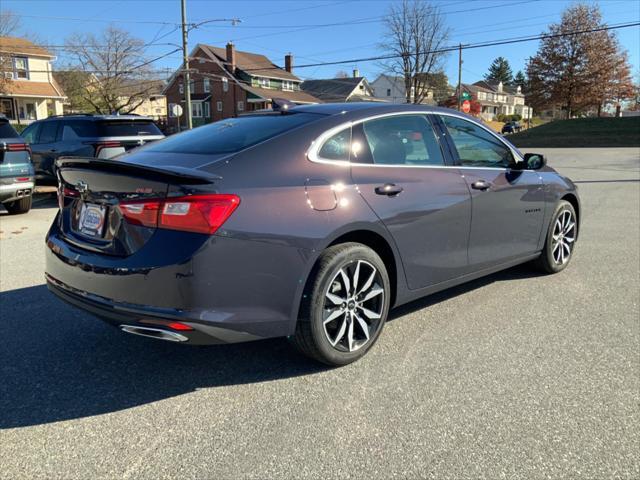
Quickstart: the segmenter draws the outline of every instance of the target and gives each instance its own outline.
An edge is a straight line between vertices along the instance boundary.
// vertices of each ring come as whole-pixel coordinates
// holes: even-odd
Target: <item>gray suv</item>
[[[111,158],[151,141],[165,138],[151,118],[134,115],[105,115],[75,114],[73,115],[57,116],[34,122],[23,131],[23,138],[30,144],[36,172],[36,179],[40,181],[56,181],[55,168],[55,160],[62,156],[71,156],[94,157],[104,159]]]
[[[6,117],[0,115],[0,201],[10,214],[26,213],[30,210],[32,203],[32,196],[34,185],[34,170],[31,161],[29,147],[10,124]]]

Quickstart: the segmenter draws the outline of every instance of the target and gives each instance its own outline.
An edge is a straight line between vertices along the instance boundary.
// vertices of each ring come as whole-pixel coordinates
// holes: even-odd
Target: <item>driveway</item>
[[[341,369],[325,369],[294,353],[283,339],[248,344],[193,348],[126,335],[56,300],[44,287],[44,234],[55,213],[55,197],[43,198],[28,215],[10,217],[0,212],[0,478],[256,478],[385,478],[398,477],[471,478],[639,478],[640,472],[640,151],[636,149],[546,149],[550,164],[579,183],[585,215],[574,261],[563,273],[548,277],[521,266],[424,299],[394,311],[377,346],[361,361]]]

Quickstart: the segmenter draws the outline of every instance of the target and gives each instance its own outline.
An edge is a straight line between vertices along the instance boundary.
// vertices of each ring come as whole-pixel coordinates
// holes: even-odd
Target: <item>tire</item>
[[[313,270],[304,295],[295,334],[291,339],[294,345],[304,354],[318,361],[331,366],[343,366],[358,360],[370,350],[380,335],[388,315],[390,300],[390,284],[386,267],[378,255],[371,249],[359,243],[345,243],[330,247],[321,256]]]
[[[32,195],[4,204],[5,207],[10,214],[22,214],[27,213],[31,209],[32,203]]]
[[[574,207],[567,201],[561,200],[558,204],[551,219],[545,241],[545,245],[539,258],[534,261],[536,267],[546,273],[557,273],[565,269],[570,262],[575,248],[575,244],[578,234],[578,226],[576,214]]]

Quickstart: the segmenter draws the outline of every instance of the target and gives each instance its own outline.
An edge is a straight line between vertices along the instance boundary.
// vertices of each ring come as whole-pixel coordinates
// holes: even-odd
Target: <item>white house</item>
[[[63,113],[64,92],[53,78],[51,62],[56,58],[45,49],[23,38],[9,37],[0,37],[0,74],[2,78],[0,85],[0,112],[10,119],[14,123],[27,123],[53,115],[58,115]]]

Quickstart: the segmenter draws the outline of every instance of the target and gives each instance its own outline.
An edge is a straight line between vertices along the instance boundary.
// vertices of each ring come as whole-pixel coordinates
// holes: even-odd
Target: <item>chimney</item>
[[[285,55],[285,70],[290,73],[292,73],[293,67],[293,56],[290,52],[289,54]]]
[[[353,78],[357,78],[360,77],[360,73],[358,68],[354,68],[352,74],[353,72]]]
[[[229,42],[226,46],[226,59],[228,64],[228,68],[231,74],[235,74],[236,63],[235,48],[233,44],[234,43]]]
[[[503,83],[501,80],[498,85],[498,92],[503,92]]]

